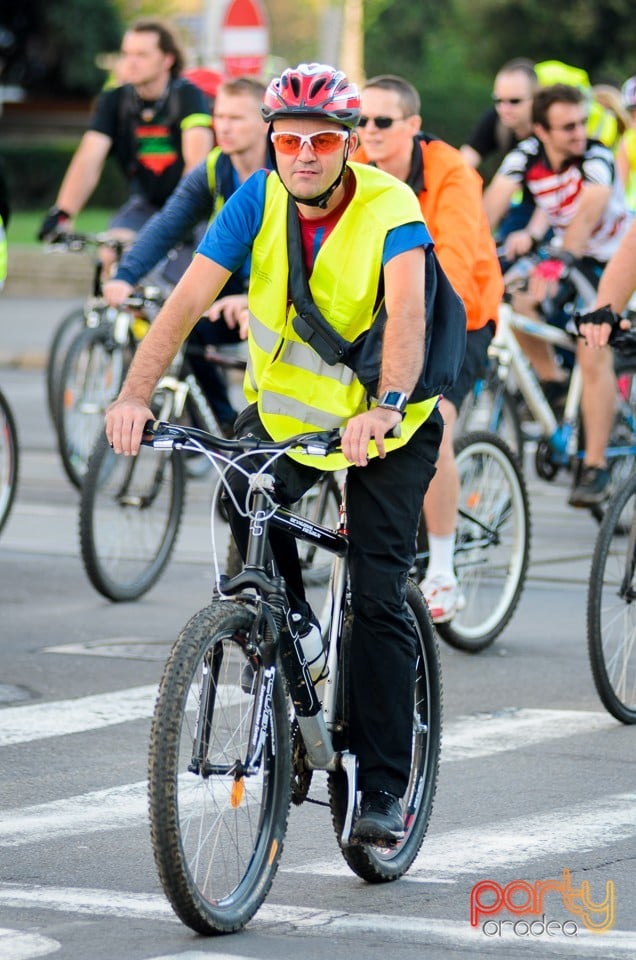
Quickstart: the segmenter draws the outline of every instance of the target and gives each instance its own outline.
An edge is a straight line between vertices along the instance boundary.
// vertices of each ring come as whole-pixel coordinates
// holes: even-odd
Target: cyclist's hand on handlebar
[[[249,318],[246,294],[237,294],[223,297],[214,302],[206,313],[212,323],[222,319],[230,329],[239,328],[240,338],[246,340],[249,323]]]
[[[597,349],[607,345],[614,330],[618,327],[622,329],[629,329],[631,325],[629,320],[623,319],[607,305],[585,314],[575,314],[574,320],[580,336],[590,348]]]
[[[505,239],[503,245],[505,258],[510,261],[514,260],[529,253],[532,249],[534,245],[534,240],[526,229],[511,232]]]
[[[387,434],[400,424],[402,420],[401,414],[397,411],[391,409],[375,407],[370,410],[356,416],[349,420],[342,436],[341,446],[343,454],[351,463],[361,467],[366,466],[368,462],[368,451],[369,443],[374,440],[380,457],[384,458],[386,454],[384,441]]]
[[[64,211],[55,206],[50,208],[41,225],[37,235],[37,239],[42,242],[50,241],[63,234],[69,231],[71,226],[71,216]]]
[[[148,420],[154,420],[154,415],[145,402],[141,400],[117,398],[107,409],[105,430],[108,441],[116,454],[136,455],[139,451],[145,426]]]
[[[135,288],[130,284],[123,280],[112,279],[107,281],[103,285],[102,290],[103,296],[109,306],[116,307],[122,304],[133,292]]]

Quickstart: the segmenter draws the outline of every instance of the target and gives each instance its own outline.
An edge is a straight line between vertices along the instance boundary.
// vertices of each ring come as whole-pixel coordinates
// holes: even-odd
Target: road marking
[[[501,820],[493,826],[477,824],[470,828],[429,835],[406,878],[411,881],[426,880],[432,875],[458,877],[469,873],[480,879],[496,870],[505,870],[545,857],[573,856],[589,850],[607,847],[636,835],[636,793],[611,795],[591,802],[571,805],[549,813]],[[349,871],[345,864],[334,860],[281,868],[288,873],[300,872],[328,876],[347,876]]]
[[[7,746],[83,732],[150,717],[153,711],[157,692],[157,685],[148,685],[119,691],[78,698],[4,709],[0,715],[0,746]]]
[[[512,708],[494,713],[482,713],[460,718],[443,729],[441,761],[456,761],[482,757],[534,745],[551,740],[609,729],[624,729],[621,725],[607,713],[601,712],[540,709]]]
[[[619,723],[604,712],[512,708],[492,714],[486,713],[461,718],[445,727],[443,738],[442,760],[447,762],[475,758],[517,749],[549,740],[607,729],[623,729]],[[84,732],[151,717],[157,693],[157,685],[149,685],[79,698],[7,708],[0,712],[0,747]]]
[[[5,928],[0,928],[0,960],[32,960],[32,958],[47,956],[57,952],[61,947],[61,943],[56,940],[36,934]]]
[[[470,926],[469,922],[409,916],[353,913],[265,903],[250,923],[250,929],[281,926],[289,928],[286,933],[297,931],[305,935],[309,934],[351,937],[386,935],[405,941],[428,945],[454,945],[461,948],[472,947],[477,951],[498,943],[509,952],[511,941],[516,943],[521,939],[506,931],[501,939],[485,938],[481,931]],[[51,909],[64,913],[155,921],[160,920],[179,922],[165,899],[160,895],[98,889],[68,888],[0,884],[0,904],[15,909]],[[576,937],[540,941],[541,956],[600,956],[619,955],[633,958],[636,947],[636,931],[609,931],[600,937],[581,929]],[[209,956],[209,952],[187,951],[156,957],[152,960],[196,960],[200,957]],[[214,954],[220,960],[224,960],[225,955]]]

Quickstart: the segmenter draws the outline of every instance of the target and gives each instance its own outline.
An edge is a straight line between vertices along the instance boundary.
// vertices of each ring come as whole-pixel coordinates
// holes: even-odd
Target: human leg
[[[349,468],[347,484],[347,508],[350,537],[350,575],[353,616],[350,668],[350,747],[358,758],[360,787],[364,792],[385,791],[397,797],[403,796],[408,779],[411,757],[413,687],[415,674],[416,636],[405,605],[406,579],[415,555],[415,535],[424,494],[433,474],[442,431],[441,415],[437,410],[406,445],[381,459],[375,458],[364,468]]]
[[[431,482],[424,498],[423,510],[427,533],[429,554],[426,576],[420,583],[420,588],[426,600],[434,622],[448,622],[463,605],[463,600],[454,570],[454,550],[460,487],[459,475],[454,454],[454,431],[459,409],[464,399],[485,367],[488,346],[494,333],[494,324],[489,324],[478,330],[468,331],[465,357],[457,382],[444,398],[440,400],[439,408],[444,422],[444,427],[436,473]]]
[[[597,350],[589,348],[584,342],[577,345],[577,357],[582,373],[581,413],[585,438],[585,451],[583,469],[568,501],[573,506],[587,506],[602,502],[606,498],[610,478],[605,453],[609,440],[614,418],[616,398],[616,381],[613,364],[613,354],[608,346]]]

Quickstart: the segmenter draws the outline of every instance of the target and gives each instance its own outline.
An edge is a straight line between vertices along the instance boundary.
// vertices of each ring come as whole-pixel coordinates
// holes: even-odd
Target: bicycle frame
[[[236,596],[256,605],[255,633],[259,636],[250,638],[254,651],[260,650],[263,666],[255,693],[256,703],[249,740],[250,753],[241,766],[241,775],[258,770],[271,716],[271,701],[276,672],[276,651],[279,645],[282,625],[287,625],[292,642],[281,649],[281,660],[289,685],[296,721],[304,742],[308,769],[343,770],[348,782],[348,801],[341,841],[345,846],[349,843],[356,802],[356,757],[347,751],[335,751],[331,734],[339,732],[337,712],[340,641],[346,601],[348,540],[346,534],[346,514],[342,506],[339,529],[334,531],[279,505],[273,512],[270,495],[274,481],[270,474],[256,474],[252,479],[250,497],[250,524],[246,557],[243,570],[233,578],[221,577],[219,588],[221,600]],[[301,540],[311,543],[334,554],[329,590],[330,611],[326,678],[323,682],[322,703],[318,697],[301,644],[291,628],[290,612],[283,579],[276,574],[267,574],[269,524]],[[193,770],[199,770],[204,776],[216,772],[200,765],[205,752],[206,711],[212,707],[204,691],[199,708],[196,740],[193,746]],[[256,590],[256,598],[243,594],[246,589]],[[155,440],[153,445],[162,448],[163,442]]]
[[[548,439],[554,465],[565,466],[573,459],[583,460],[584,451],[578,449],[579,424],[578,417],[582,392],[582,373],[577,363],[573,366],[562,422],[558,422],[541,388],[538,378],[514,334],[515,330],[531,335],[545,343],[560,347],[571,352],[575,349],[571,336],[561,329],[548,323],[533,320],[514,311],[508,302],[500,305],[498,328],[487,353],[497,361],[497,376],[505,389],[511,371],[517,387],[534,418],[541,427],[544,436]],[[624,457],[636,454],[636,445],[610,447],[605,451],[608,458]],[[498,413],[495,407],[494,416]]]

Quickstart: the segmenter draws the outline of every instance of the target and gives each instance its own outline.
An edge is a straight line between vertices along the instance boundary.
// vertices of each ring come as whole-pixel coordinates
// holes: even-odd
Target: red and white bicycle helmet
[[[621,89],[621,94],[623,105],[626,109],[636,109],[636,76],[632,76],[625,81]]]
[[[346,128],[353,129],[359,121],[361,111],[358,87],[349,81],[344,73],[328,65],[316,63],[303,63],[294,68],[287,68],[279,77],[271,81],[266,91],[261,111],[263,119],[270,123],[276,119],[289,116],[308,117],[318,117],[336,122]]]

